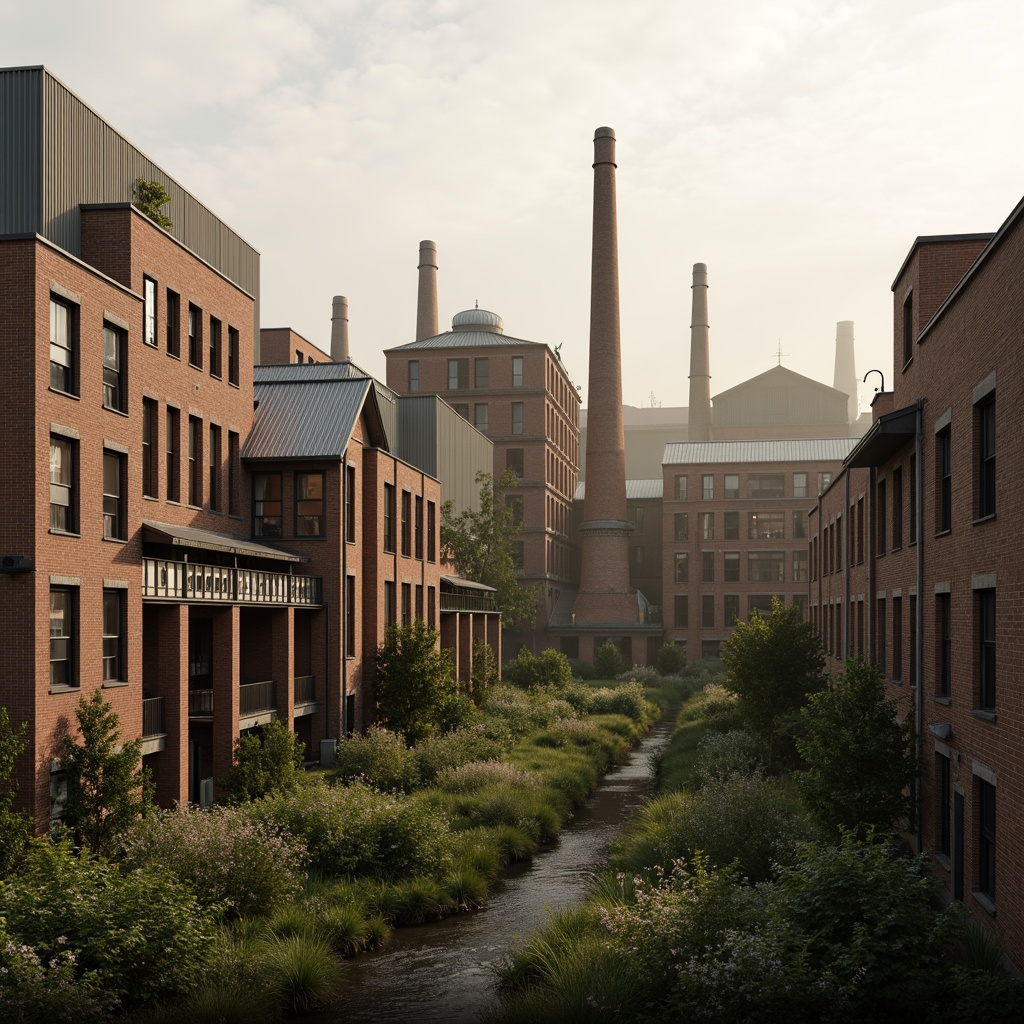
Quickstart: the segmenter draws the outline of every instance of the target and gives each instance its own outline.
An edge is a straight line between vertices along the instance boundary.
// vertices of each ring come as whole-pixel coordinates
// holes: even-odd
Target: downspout
[[[923,447],[922,424],[924,398],[917,401],[915,420],[916,446],[915,484],[917,500],[915,513],[916,527],[916,579],[917,593],[915,621],[915,685],[916,689],[915,706],[915,756],[919,765],[922,758],[923,702],[923,588],[924,584],[923,561],[924,538],[923,531]],[[916,841],[918,854],[923,853],[922,806],[922,788],[919,773],[915,783]]]
[[[340,534],[342,550],[341,609],[341,628],[343,633],[348,620],[347,595],[347,516],[348,512],[347,477],[347,450],[342,457],[341,467],[342,501],[341,529]],[[341,730],[340,738],[348,737],[346,717],[347,699],[347,678],[346,647],[344,636],[340,645],[341,661],[341,706],[340,710]],[[328,630],[331,622],[328,616]]]
[[[850,642],[850,635],[852,631],[852,615],[850,599],[851,591],[851,572],[853,549],[852,538],[854,525],[854,520],[850,513],[850,473],[847,468],[845,475],[844,519],[848,523],[842,539],[845,551],[844,571],[844,600],[845,608],[844,621],[845,627],[844,662],[850,658],[852,646]]]

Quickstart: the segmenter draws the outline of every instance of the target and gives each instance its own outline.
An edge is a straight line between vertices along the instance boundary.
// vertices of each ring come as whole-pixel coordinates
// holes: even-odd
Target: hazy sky
[[[610,124],[618,136],[618,189],[624,401],[634,404],[686,405],[691,267],[708,263],[713,395],[775,364],[780,343],[785,366],[831,384],[836,320],[855,320],[858,375],[878,366],[891,382],[892,280],[916,235],[995,230],[1024,192],[1024,5],[1018,0],[846,0],[177,0],[161,5],[115,0],[0,0],[0,66],[43,64],[262,253],[262,325],[290,327],[328,347],[332,295],[349,296],[351,351],[356,362],[383,378],[383,349],[414,340],[418,242],[427,237],[438,242],[440,325],[475,302],[502,315],[507,334],[555,345],[586,396],[593,131]]]

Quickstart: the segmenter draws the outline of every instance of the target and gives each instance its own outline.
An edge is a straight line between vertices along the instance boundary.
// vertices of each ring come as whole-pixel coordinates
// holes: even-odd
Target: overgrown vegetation
[[[280,720],[274,720],[261,726],[255,731],[244,733],[236,740],[232,766],[228,773],[218,781],[228,803],[242,803],[278,792],[288,791],[300,783],[305,745]]]
[[[143,214],[164,230],[170,231],[173,226],[171,219],[161,209],[170,202],[171,198],[162,184],[156,181],[148,181],[138,177],[133,184],[133,205]]]
[[[13,810],[13,801],[17,791],[17,785],[14,775],[15,760],[26,750],[28,725],[23,721],[18,729],[12,727],[6,707],[0,707],[0,879],[8,874],[20,858],[30,835],[30,822],[27,815]]]

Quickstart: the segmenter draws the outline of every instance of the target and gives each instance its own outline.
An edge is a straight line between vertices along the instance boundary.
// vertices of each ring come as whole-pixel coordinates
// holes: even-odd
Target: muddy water
[[[365,955],[347,963],[345,991],[332,1010],[316,1018],[316,1024],[375,1024],[379,1022],[413,1021],[417,1024],[472,1024],[497,1004],[491,967],[522,939],[546,922],[549,915],[582,900],[593,873],[603,866],[610,843],[630,814],[650,792],[648,757],[667,744],[672,722],[662,721],[633,752],[626,763],[608,772],[592,797],[565,826],[557,845],[534,856],[529,862],[514,866],[495,887],[482,909],[419,927],[396,930],[387,950]]]

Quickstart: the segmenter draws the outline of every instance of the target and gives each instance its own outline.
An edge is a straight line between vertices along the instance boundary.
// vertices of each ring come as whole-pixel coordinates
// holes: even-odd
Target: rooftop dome
[[[503,322],[501,317],[490,311],[478,308],[474,308],[457,313],[452,320],[452,331],[486,331],[503,334]]]

